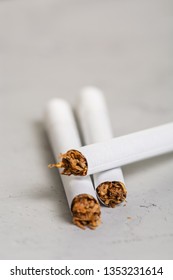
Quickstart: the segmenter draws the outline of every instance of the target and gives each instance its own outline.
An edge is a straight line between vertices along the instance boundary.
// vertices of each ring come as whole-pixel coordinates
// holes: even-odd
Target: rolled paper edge
[[[91,195],[87,194],[81,194],[74,197],[74,198],[71,205],[71,210],[73,218],[73,223],[80,228],[85,230],[86,226],[87,227],[94,230],[95,229],[101,224],[101,214],[100,205],[96,199]]]
[[[119,181],[106,181],[97,186],[96,189],[97,196],[100,202],[106,206],[112,208],[114,208],[119,204],[125,201],[126,199],[127,194],[127,190],[124,184],[125,183],[123,183]],[[111,188],[115,188],[114,187],[120,191],[117,190],[113,195],[111,192]],[[101,194],[101,190],[103,193],[104,189],[106,187],[105,194]],[[103,188],[103,190],[100,189]]]
[[[65,153],[60,155],[61,159],[61,162],[54,164],[49,164],[48,167],[51,168],[55,167],[56,168],[63,168],[63,170],[61,173],[61,174],[71,176],[69,175],[82,176],[86,176],[88,171],[88,166],[87,161],[83,154],[77,150],[70,150]]]

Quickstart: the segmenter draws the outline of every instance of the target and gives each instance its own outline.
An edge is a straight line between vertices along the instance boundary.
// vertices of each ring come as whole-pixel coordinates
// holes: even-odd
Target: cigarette
[[[81,91],[77,105],[76,112],[81,130],[83,138],[84,143],[86,145],[108,140],[112,138],[113,136],[109,115],[103,93],[98,89],[94,87],[86,87]],[[126,199],[127,191],[125,185],[123,174],[121,168],[115,168],[108,170],[97,173],[93,175],[93,179],[98,198],[104,205],[110,207],[114,208],[118,204],[122,202]]]
[[[63,174],[70,175],[82,176],[89,175],[99,172],[122,166],[142,160],[156,156],[171,152],[173,151],[173,123],[169,123],[167,124],[152,128],[129,134],[124,136],[113,138],[110,140],[85,146],[83,146],[77,150],[69,150],[62,155],[62,160],[60,164],[62,167],[65,166]],[[81,171],[77,170],[75,161],[76,157],[82,164]]]
[[[101,222],[101,217],[100,206],[97,200],[96,194],[91,180],[89,176],[83,177],[73,177],[63,176],[60,174],[63,184],[68,202],[73,218],[73,223],[84,230],[87,226],[91,229],[95,229]],[[52,99],[48,104],[45,114],[45,125],[46,129],[53,151],[55,157],[59,154],[73,147],[77,148],[81,146],[80,138],[75,121],[71,108],[67,102],[62,99]],[[74,159],[76,168],[80,172],[82,169],[81,164],[76,158]],[[58,167],[62,164],[49,165],[50,168],[55,166]],[[65,171],[67,175],[68,172],[69,171]],[[64,165],[65,170],[67,169]]]

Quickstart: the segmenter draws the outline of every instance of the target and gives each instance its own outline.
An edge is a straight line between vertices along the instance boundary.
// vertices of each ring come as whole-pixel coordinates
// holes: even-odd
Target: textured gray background
[[[173,43],[173,8],[170,0],[148,0],[142,1],[130,0],[47,0],[9,1],[0,1],[0,126],[1,130],[0,149],[0,259],[153,259],[173,259],[173,154],[168,155],[127,166],[123,169],[128,191],[128,202],[126,207],[120,206],[114,209],[102,208],[102,225],[95,231],[87,230],[83,231],[71,224],[71,218],[63,188],[56,170],[48,171],[47,164],[53,161],[51,149],[44,131],[42,116],[47,101],[52,97],[63,97],[73,104],[78,93],[83,85],[97,85],[105,92],[114,132],[117,136],[169,122],[173,120],[173,60],[172,55]]]

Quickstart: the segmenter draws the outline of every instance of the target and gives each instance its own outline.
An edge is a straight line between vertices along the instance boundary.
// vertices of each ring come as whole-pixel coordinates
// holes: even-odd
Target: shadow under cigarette
[[[33,123],[34,132],[39,142],[38,145],[39,147],[38,152],[40,153],[40,157],[45,167],[45,173],[47,172],[50,177],[51,181],[51,188],[49,185],[46,191],[45,192],[45,188],[40,194],[33,193],[34,198],[39,199],[45,199],[45,198],[52,201],[55,205],[55,211],[57,212],[58,216],[62,217],[63,220],[69,223],[72,223],[71,213],[70,212],[65,193],[59,173],[56,169],[50,171],[47,166],[48,166],[48,164],[55,161],[47,135],[42,122],[41,121],[37,121]]]
[[[135,173],[137,173],[145,170],[145,171],[149,170],[153,167],[157,167],[161,166],[165,163],[170,162],[173,160],[173,152],[170,153],[158,156],[148,159],[131,164],[129,164],[125,166],[123,166],[123,169],[125,176],[130,176],[130,174]]]

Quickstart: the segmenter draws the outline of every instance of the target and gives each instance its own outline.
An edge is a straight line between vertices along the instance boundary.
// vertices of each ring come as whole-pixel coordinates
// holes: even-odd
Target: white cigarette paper
[[[77,128],[73,114],[71,108],[67,102],[62,99],[52,99],[49,103],[46,109],[45,116],[45,124],[48,135],[53,151],[55,158],[62,152],[75,147],[77,150],[81,145],[79,134]],[[72,206],[75,198],[81,195],[85,195],[90,196],[94,203],[98,205],[96,195],[89,175],[84,178],[63,176],[61,174],[61,177],[67,198],[70,210],[72,210]],[[76,220],[75,223],[82,228],[86,225],[88,225],[87,222],[81,223],[81,221]],[[99,224],[99,220],[95,222],[93,228]],[[92,228],[91,224],[88,226]]]
[[[72,169],[71,162],[71,151],[67,151],[64,158],[68,157],[69,159],[68,163],[69,171],[72,174],[80,176],[90,175],[99,172],[118,167],[135,162],[149,158],[167,153],[173,151],[173,123],[169,123],[167,124],[145,130],[126,135],[102,142],[85,146],[78,149],[76,153],[81,156],[81,160],[85,163],[83,169],[81,173],[77,173],[75,169]],[[64,161],[63,157],[61,161]]]
[[[80,92],[76,108],[76,112],[83,137],[84,144],[86,145],[108,140],[109,139],[113,138],[113,135],[110,121],[105,99],[102,92],[98,88],[94,87],[86,87]],[[94,184],[97,191],[98,198],[100,199],[103,204],[110,207],[114,207],[125,200],[127,191],[126,191],[124,179],[123,174],[121,168],[116,168],[100,172],[93,175]]]

